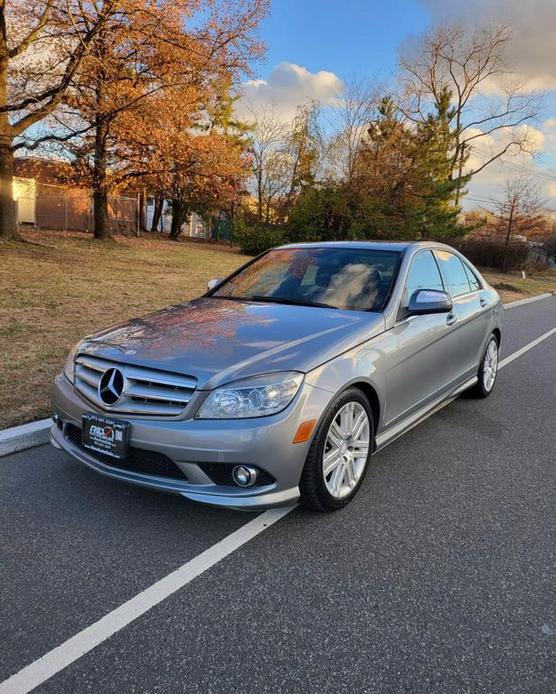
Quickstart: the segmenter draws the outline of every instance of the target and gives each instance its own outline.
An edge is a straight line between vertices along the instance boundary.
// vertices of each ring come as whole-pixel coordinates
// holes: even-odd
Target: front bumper
[[[238,509],[255,510],[295,503],[299,497],[299,481],[310,443],[291,444],[300,423],[308,419],[318,419],[330,397],[326,391],[304,384],[295,399],[285,411],[275,416],[248,420],[198,420],[192,419],[170,420],[121,417],[131,423],[130,446],[164,455],[182,471],[183,477],[176,479],[122,469],[104,462],[75,443],[67,434],[69,424],[80,428],[83,414],[93,412],[104,414],[81,396],[64,376],[60,375],[54,380],[53,407],[58,420],[51,429],[50,438],[53,445],[65,451],[75,459],[102,474],[123,481],[145,487],[179,494],[188,499],[212,505]],[[230,485],[216,484],[203,470],[203,463],[220,464],[248,464],[257,466],[275,479],[274,483],[244,488]]]

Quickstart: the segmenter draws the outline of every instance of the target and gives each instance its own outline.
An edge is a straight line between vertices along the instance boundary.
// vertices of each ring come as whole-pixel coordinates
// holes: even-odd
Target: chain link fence
[[[85,231],[92,231],[94,226],[92,196],[90,190],[85,188],[73,188],[37,182],[31,195],[27,189],[21,189],[16,199],[16,205],[18,224],[33,224],[38,228]],[[140,209],[138,197],[115,195],[110,195],[108,201],[108,209],[110,226],[112,233],[137,233],[140,225]]]

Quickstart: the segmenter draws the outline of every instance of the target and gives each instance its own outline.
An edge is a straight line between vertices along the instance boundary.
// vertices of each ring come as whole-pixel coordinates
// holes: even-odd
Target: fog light
[[[233,478],[235,482],[238,486],[244,487],[248,487],[254,485],[257,479],[257,471],[255,467],[241,465],[234,467],[233,472]]]

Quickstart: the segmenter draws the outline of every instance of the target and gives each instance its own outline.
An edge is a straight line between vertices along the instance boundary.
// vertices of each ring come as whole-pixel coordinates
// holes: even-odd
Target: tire
[[[495,334],[492,334],[487,343],[478,371],[478,382],[468,391],[469,397],[480,398],[485,398],[489,397],[494,389],[498,370],[499,352],[499,343]],[[494,358],[494,373],[492,376],[493,356]]]
[[[336,396],[330,404],[321,420],[309,450],[300,481],[301,502],[307,507],[315,511],[328,512],[343,508],[354,498],[365,477],[374,445],[374,423],[372,410],[369,400],[361,390],[352,386]],[[346,433],[353,424],[352,435],[341,439],[340,431]],[[332,472],[324,474],[325,454]],[[360,427],[361,431],[357,439],[353,435]],[[340,445],[332,444],[332,440],[336,441]]]

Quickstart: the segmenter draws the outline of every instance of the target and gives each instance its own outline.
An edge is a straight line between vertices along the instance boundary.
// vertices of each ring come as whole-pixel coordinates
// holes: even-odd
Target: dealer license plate
[[[113,457],[117,459],[124,459],[128,453],[128,443],[130,428],[130,423],[95,414],[85,414],[82,418],[82,446],[92,451]]]

